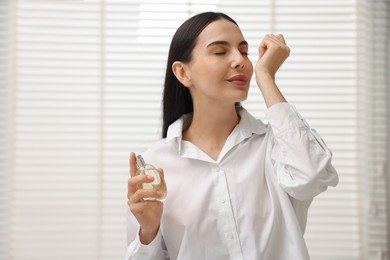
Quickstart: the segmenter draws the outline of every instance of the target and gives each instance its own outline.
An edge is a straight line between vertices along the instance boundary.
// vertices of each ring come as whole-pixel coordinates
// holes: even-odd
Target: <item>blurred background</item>
[[[258,58],[257,46],[266,33],[282,33],[293,52],[277,74],[277,83],[286,97],[321,135],[334,153],[334,164],[340,175],[339,185],[318,196],[310,209],[305,237],[312,260],[389,260],[388,194],[389,106],[389,22],[390,11],[389,0],[171,0],[167,1],[147,0],[0,0],[0,259],[59,260],[65,259],[96,260],[123,259],[126,248],[126,195],[129,152],[142,152],[160,138],[162,86],[169,42],[177,27],[190,16],[203,11],[225,12],[237,21],[250,45],[250,58],[254,63]],[[265,120],[263,113],[265,106],[253,79],[249,97],[243,105],[258,118]]]

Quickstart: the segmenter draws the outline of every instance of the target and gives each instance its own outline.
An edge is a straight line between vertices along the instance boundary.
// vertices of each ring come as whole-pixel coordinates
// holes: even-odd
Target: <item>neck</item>
[[[183,133],[183,139],[191,142],[215,160],[217,159],[228,137],[238,123],[240,119],[237,113],[235,106],[225,107],[220,106],[208,107],[204,106],[198,107],[194,106],[193,118],[191,124]]]

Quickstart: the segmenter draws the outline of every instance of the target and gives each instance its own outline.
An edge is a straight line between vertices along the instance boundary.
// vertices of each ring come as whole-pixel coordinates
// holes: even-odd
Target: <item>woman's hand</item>
[[[257,84],[261,91],[266,104],[268,108],[277,103],[286,102],[284,97],[276,85],[275,80],[275,75],[278,70],[283,63],[287,58],[289,56],[290,50],[281,34],[275,35],[270,34],[265,36],[259,47],[259,59],[255,66],[256,80]]]
[[[276,72],[287,58],[290,52],[290,48],[287,46],[283,37],[281,34],[276,35],[268,34],[264,38],[260,44],[259,49],[259,59],[255,67],[256,78],[258,85],[262,81],[262,77],[270,77],[274,80]]]
[[[143,183],[153,182],[153,177],[146,175],[136,175],[136,171],[137,171],[135,154],[131,152],[129,161],[130,165],[130,177],[128,181],[128,205],[132,213],[135,217],[140,225],[140,240],[142,244],[148,244],[153,241],[158,231],[160,224],[162,214],[163,210],[163,203],[159,201],[155,200],[144,200],[145,198],[156,197],[161,197],[164,195],[159,192],[154,190],[146,190],[141,188]],[[163,174],[162,169],[159,169],[159,171]]]

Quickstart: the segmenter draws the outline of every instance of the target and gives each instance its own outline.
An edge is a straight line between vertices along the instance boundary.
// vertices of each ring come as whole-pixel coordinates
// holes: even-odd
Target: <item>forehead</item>
[[[235,24],[227,20],[223,19],[222,20],[218,20],[211,23],[207,26],[205,28],[199,35],[197,41],[197,45],[207,46],[210,43],[214,41],[219,41],[221,40],[226,41],[232,44],[238,43],[244,40],[244,38],[239,27]]]

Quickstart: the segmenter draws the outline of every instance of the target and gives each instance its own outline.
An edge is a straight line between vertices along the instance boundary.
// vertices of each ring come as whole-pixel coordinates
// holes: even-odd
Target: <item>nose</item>
[[[243,69],[244,67],[244,63],[245,59],[242,53],[238,50],[234,53],[234,54],[232,58],[232,67],[236,69]]]

